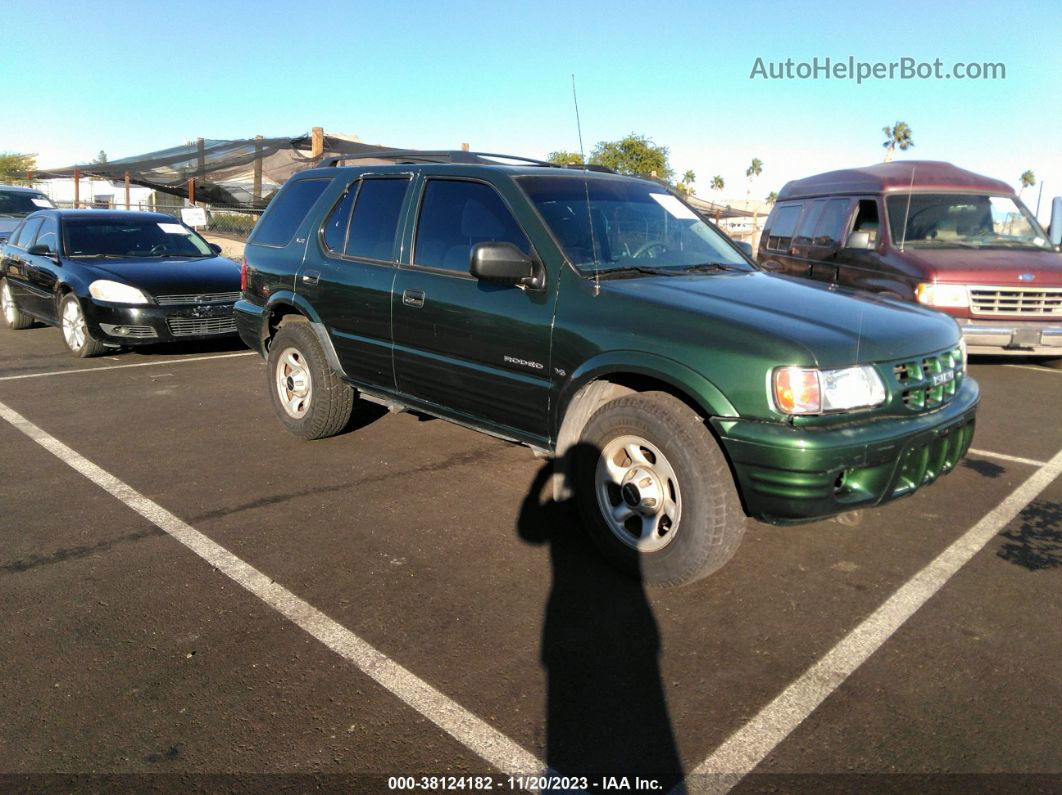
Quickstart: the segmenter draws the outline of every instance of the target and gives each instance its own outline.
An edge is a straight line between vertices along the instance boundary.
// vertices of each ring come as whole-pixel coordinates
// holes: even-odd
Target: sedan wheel
[[[64,341],[71,352],[80,357],[85,358],[97,355],[105,349],[104,345],[91,337],[89,333],[84,315],[77,298],[71,294],[67,294],[62,301],[60,311],[60,326]]]
[[[0,288],[0,303],[5,323],[10,328],[16,330],[24,329],[30,327],[34,322],[32,317],[20,311],[17,306],[10,288],[8,281],[4,279]]]

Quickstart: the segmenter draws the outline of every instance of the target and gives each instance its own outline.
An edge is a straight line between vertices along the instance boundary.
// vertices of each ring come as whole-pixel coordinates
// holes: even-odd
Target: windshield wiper
[[[682,275],[681,271],[671,268],[657,268],[646,266],[632,266],[604,269],[597,272],[598,277],[609,277],[615,275],[628,275],[634,273],[648,275],[652,275],[675,276]]]
[[[680,270],[685,273],[696,273],[726,271],[745,271],[749,269],[728,263],[710,262],[706,262],[687,266],[683,266]]]

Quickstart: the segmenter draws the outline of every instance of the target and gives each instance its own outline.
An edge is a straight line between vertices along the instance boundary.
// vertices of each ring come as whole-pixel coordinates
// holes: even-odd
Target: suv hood
[[[211,257],[202,259],[172,258],[128,259],[81,259],[75,260],[99,274],[99,278],[110,278],[144,290],[152,295],[223,292],[238,292],[240,288],[240,268],[234,261],[221,257]]]
[[[921,266],[927,273],[935,273],[939,281],[943,282],[1006,286],[1034,287],[1038,285],[1053,286],[1062,286],[1062,255],[1057,252],[1028,249],[989,248],[983,249],[931,249],[907,248],[903,255]],[[1018,274],[1033,274],[1034,280],[1019,281]]]
[[[915,305],[869,294],[788,277],[756,272],[729,272],[708,275],[664,276],[601,280],[601,291],[657,305],[664,311],[678,310],[724,322],[737,334],[768,335],[804,346],[819,367],[838,367],[863,362],[895,360],[936,351],[958,344],[959,331],[954,319]]]

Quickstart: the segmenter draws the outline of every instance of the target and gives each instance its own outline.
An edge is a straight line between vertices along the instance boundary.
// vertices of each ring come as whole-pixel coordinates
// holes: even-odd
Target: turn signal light
[[[821,399],[819,375],[818,370],[796,367],[781,367],[774,372],[774,397],[777,408],[786,414],[814,414],[821,410]]]
[[[248,264],[246,256],[241,257],[241,278],[240,287],[241,291],[246,291],[248,287]]]

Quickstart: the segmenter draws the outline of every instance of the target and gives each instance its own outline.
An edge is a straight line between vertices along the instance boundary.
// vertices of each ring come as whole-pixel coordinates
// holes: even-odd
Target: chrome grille
[[[175,317],[167,318],[168,327],[174,336],[190,336],[224,334],[236,331],[235,318],[230,315],[216,317],[204,318],[183,318]]]
[[[156,300],[159,305],[198,304],[233,303],[240,299],[240,292],[231,292],[169,295],[157,296]]]
[[[1020,287],[970,287],[971,313],[977,315],[1062,315],[1062,288]]]
[[[955,396],[965,376],[961,349],[957,348],[942,353],[893,364],[892,375],[894,383],[894,393],[898,395],[904,406],[911,411],[926,411],[936,409],[947,403]]]

